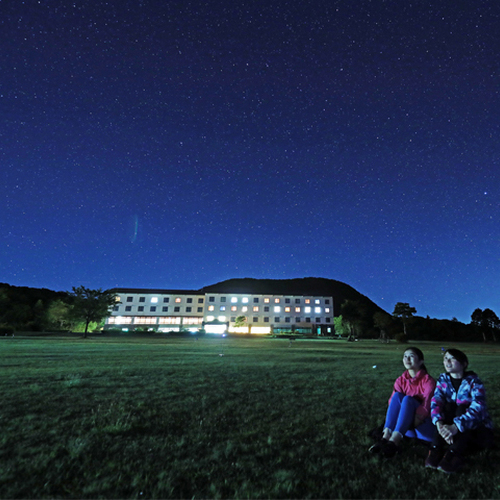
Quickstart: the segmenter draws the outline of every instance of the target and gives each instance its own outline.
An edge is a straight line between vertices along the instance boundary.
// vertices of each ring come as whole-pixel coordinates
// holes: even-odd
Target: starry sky
[[[73,286],[196,289],[233,277],[271,278],[322,277],[346,282],[391,313],[396,302],[409,302],[418,315],[469,322],[473,309],[489,307],[500,314],[500,67],[500,5],[499,1],[349,0],[202,0],[15,0],[0,0],[0,253],[0,282],[68,291]]]

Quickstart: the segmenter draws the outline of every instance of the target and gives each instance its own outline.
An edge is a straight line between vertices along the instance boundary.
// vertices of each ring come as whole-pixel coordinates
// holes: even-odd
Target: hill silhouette
[[[218,293],[243,293],[293,295],[320,295],[333,297],[334,313],[336,317],[340,314],[340,307],[345,300],[350,300],[358,302],[365,311],[366,317],[372,317],[375,312],[386,312],[368,298],[349,285],[339,281],[331,279],[310,277],[305,278],[285,279],[265,279],[243,278],[230,279],[205,287],[200,290],[205,293],[209,292]]]

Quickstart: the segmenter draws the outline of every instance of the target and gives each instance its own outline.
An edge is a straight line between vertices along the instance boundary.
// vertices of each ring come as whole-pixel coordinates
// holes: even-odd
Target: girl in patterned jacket
[[[426,467],[437,469],[449,474],[457,471],[463,466],[463,458],[472,444],[481,447],[491,447],[493,443],[493,423],[487,410],[484,385],[478,376],[472,371],[466,371],[468,364],[468,359],[464,352],[457,349],[448,349],[444,355],[443,362],[446,372],[440,375],[434,395],[431,401],[431,418],[436,427],[435,434],[430,451],[425,463]]]
[[[427,372],[424,362],[424,356],[421,350],[415,347],[410,347],[404,351],[403,362],[406,369],[401,376],[396,379],[390,399],[383,430],[382,439],[368,450],[373,453],[380,453],[388,458],[393,457],[400,449],[403,436],[415,437],[431,442],[434,430],[430,417],[430,403],[435,387],[435,381]]]

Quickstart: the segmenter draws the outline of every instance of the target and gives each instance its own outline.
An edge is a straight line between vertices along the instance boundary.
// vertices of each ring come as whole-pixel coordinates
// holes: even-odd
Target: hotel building
[[[285,295],[242,293],[228,293],[176,290],[125,289],[118,288],[112,290],[117,296],[117,303],[105,323],[105,329],[119,329],[123,331],[144,328],[161,332],[196,331],[203,330],[207,333],[242,333],[265,334],[291,332],[318,335],[330,335],[333,331],[333,298],[313,295]]]

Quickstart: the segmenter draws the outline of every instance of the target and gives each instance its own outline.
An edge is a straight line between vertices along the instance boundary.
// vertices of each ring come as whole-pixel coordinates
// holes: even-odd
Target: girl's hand
[[[419,417],[415,415],[414,420],[414,427],[417,427],[423,423],[423,420],[419,418]]]

